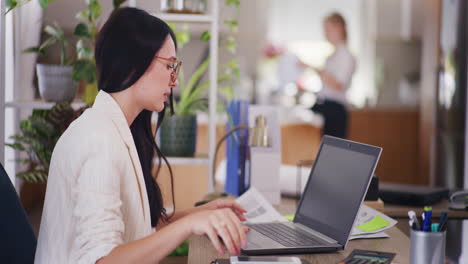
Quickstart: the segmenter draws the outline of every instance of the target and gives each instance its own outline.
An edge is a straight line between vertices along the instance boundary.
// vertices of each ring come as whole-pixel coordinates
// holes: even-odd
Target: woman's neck
[[[337,40],[333,43],[332,43],[335,48],[341,46],[345,45],[347,43],[343,40]]]
[[[138,115],[143,109],[136,104],[136,100],[133,99],[130,89],[127,89],[116,93],[112,93],[110,94],[117,103],[121,109],[126,119],[129,126],[130,126]]]

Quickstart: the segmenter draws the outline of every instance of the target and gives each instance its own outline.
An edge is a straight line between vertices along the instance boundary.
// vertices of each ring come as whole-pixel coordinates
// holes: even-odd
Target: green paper
[[[283,217],[289,221],[293,221],[294,217],[294,215],[286,215]]]
[[[368,232],[372,232],[378,230],[387,226],[391,224],[380,216],[375,216],[373,219],[365,223],[358,226],[357,228],[361,229],[363,231]]]

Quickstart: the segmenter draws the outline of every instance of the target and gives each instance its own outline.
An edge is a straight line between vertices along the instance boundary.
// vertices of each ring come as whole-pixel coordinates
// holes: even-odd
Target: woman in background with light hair
[[[356,61],[346,45],[348,36],[346,26],[346,22],[342,15],[335,12],[325,17],[323,25],[326,38],[334,47],[334,51],[326,60],[324,69],[314,69],[318,74],[322,82],[322,89],[317,95],[318,99],[316,104],[312,108],[313,111],[324,115],[324,123],[323,134],[329,135],[342,138],[347,138],[348,111],[347,107],[346,92],[350,85],[356,66]]]

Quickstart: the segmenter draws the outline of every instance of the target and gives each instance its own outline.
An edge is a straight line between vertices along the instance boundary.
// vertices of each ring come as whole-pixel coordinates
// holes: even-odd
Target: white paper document
[[[380,233],[396,225],[397,221],[378,211],[364,204],[362,204],[359,211],[355,224],[352,230],[351,236],[360,235],[364,235],[371,234]]]
[[[260,193],[256,188],[250,187],[248,191],[235,200],[248,211],[244,214],[249,223],[271,222],[276,221],[288,221],[283,217],[279,213]]]

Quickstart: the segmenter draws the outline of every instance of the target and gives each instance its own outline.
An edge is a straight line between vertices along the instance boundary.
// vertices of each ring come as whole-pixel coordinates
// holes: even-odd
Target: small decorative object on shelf
[[[205,14],[207,10],[207,1],[205,0],[162,0],[161,3],[161,11],[164,12],[168,13],[189,14]]]
[[[197,124],[196,115],[192,114],[193,115],[182,115],[166,116],[161,127],[160,133],[161,141],[161,150],[163,154],[168,156],[187,157],[191,157],[194,155],[196,148]]]
[[[72,101],[75,96],[77,87],[77,83],[73,81],[72,76],[73,70],[73,66],[67,65],[37,64],[36,69],[38,77],[39,91],[41,98],[48,102]]]
[[[71,101],[75,96],[77,85],[77,83],[72,80],[73,67],[67,58],[66,49],[68,42],[63,31],[58,24],[54,24],[53,26],[49,25],[44,28],[44,32],[48,34],[49,38],[43,42],[40,46],[27,48],[24,52],[29,53],[36,53],[39,55],[45,55],[45,49],[57,42],[60,46],[61,54],[60,64],[37,64],[36,68],[38,79],[40,96],[46,101],[51,102]]]

